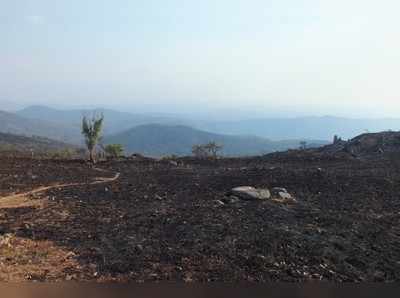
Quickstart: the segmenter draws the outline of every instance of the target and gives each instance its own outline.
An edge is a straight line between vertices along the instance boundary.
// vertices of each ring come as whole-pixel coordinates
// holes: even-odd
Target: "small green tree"
[[[103,124],[104,117],[101,113],[101,115],[93,115],[92,118],[87,118],[89,117],[84,116],[82,120],[82,133],[85,139],[85,141],[87,148],[89,152],[89,158],[92,163],[95,163],[95,153],[96,147],[101,137],[101,133]]]
[[[108,157],[113,158],[117,158],[123,156],[124,152],[124,150],[123,145],[119,144],[109,144],[104,147],[104,150],[107,156]]]

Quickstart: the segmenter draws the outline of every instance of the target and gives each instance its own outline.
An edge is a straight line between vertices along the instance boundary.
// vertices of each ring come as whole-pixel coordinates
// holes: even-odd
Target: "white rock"
[[[223,206],[226,204],[220,200],[216,200],[218,201],[215,201],[217,207],[219,206]]]
[[[253,187],[247,186],[242,186],[240,187],[232,188],[231,193],[234,195],[244,200],[265,200],[271,198],[271,194],[269,190],[267,189],[257,189]]]
[[[278,194],[281,199],[291,199],[293,198],[292,195],[286,192],[279,192]]]
[[[284,188],[276,187],[272,189],[272,193],[274,198],[283,200],[288,201],[296,202],[296,199]]]
[[[275,195],[279,195],[280,192],[284,193],[288,193],[288,191],[284,188],[278,187],[274,187],[272,190],[272,194]]]

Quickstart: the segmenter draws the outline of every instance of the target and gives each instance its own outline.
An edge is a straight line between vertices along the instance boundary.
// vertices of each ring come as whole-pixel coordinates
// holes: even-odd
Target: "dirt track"
[[[220,160],[216,162],[184,160],[177,165],[166,162],[148,161],[130,161],[102,163],[97,166],[107,172],[98,172],[79,162],[12,160],[1,160],[0,192],[3,197],[22,192],[25,205],[1,207],[7,201],[0,202],[0,243],[0,280],[120,280],[241,281],[293,281],[316,280],[352,281],[400,281],[400,166],[396,158],[365,161],[309,155],[279,154],[264,158]],[[298,204],[286,204],[273,201],[217,204],[231,188],[242,185],[251,185],[257,187],[285,187],[297,198]],[[44,186],[64,184],[39,191],[26,196],[25,192]],[[99,176],[105,176],[112,180],[95,180]],[[38,246],[43,253],[38,255],[33,252]]]
[[[59,190],[69,187],[69,188],[74,187],[87,185],[93,185],[106,183],[110,183],[116,181],[119,177],[121,173],[116,173],[114,177],[109,178],[105,177],[97,177],[93,182],[85,183],[77,183],[57,184],[46,186],[42,186],[26,192],[8,195],[0,198],[0,209],[15,208],[27,207],[32,206],[41,206],[42,200],[31,200],[30,197],[44,192],[56,189]],[[92,169],[101,172],[107,172],[98,168],[97,168]]]

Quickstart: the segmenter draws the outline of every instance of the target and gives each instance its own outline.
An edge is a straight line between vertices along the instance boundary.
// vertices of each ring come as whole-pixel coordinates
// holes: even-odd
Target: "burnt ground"
[[[84,162],[17,159],[0,159],[0,281],[61,281],[65,280],[94,281],[296,281],[322,280],[337,281],[400,281],[400,156],[382,157],[366,160],[340,156],[336,157],[305,153],[290,152],[256,158],[201,161],[182,159],[178,163],[150,160],[128,160],[99,163],[93,169]],[[272,201],[242,201],[222,205],[216,201],[223,199],[231,188],[245,185],[260,187],[284,187],[297,198],[297,204]],[[11,195],[37,189],[44,186],[53,187],[37,192],[17,197]]]

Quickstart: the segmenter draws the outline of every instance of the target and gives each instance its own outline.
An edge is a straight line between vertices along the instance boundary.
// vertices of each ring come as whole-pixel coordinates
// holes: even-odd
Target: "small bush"
[[[50,153],[50,157],[52,158],[61,159],[71,159],[76,155],[76,151],[72,149],[68,148],[64,149],[56,150]]]
[[[108,158],[118,158],[123,156],[124,154],[124,149],[122,145],[120,144],[110,144],[105,146],[104,150]]]

